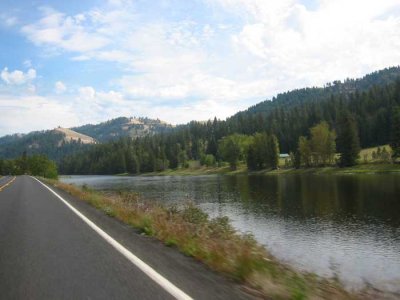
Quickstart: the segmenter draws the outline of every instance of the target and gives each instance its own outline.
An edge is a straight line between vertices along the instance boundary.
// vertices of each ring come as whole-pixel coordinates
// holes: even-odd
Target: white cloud
[[[96,92],[94,88],[90,86],[87,86],[79,88],[79,98],[83,100],[91,100],[95,99]]]
[[[67,88],[63,82],[59,81],[58,80],[55,84],[54,88],[56,93],[59,94],[60,94],[64,93],[67,89]]]
[[[62,95],[45,97],[41,96],[24,94],[16,96],[5,94],[0,94],[0,109],[1,113],[0,132],[0,136],[17,132],[25,133],[35,130],[51,129],[58,126],[69,127],[86,124],[90,122],[94,123],[103,121],[107,119],[130,114],[135,112],[133,103],[126,101],[120,93],[113,91],[95,91],[92,87],[88,86],[80,89],[80,93],[73,97],[68,96],[69,102]]]
[[[21,85],[30,82],[36,78],[36,70],[34,69],[29,69],[26,73],[22,72],[24,71],[16,70],[9,72],[7,67],[5,67],[2,71],[0,75],[0,76],[5,83],[9,85]]]
[[[85,55],[78,55],[80,56],[75,56],[70,59],[73,61],[86,61],[92,59],[89,56]]]
[[[31,68],[32,66],[32,61],[28,59],[29,60],[25,60],[23,63],[23,65],[27,68]]]
[[[92,56],[96,58],[96,59],[104,61],[128,63],[132,60],[132,54],[127,51],[113,50],[109,50],[111,51],[100,51]],[[75,56],[75,60],[79,60],[80,58]],[[84,58],[88,59],[88,56]]]
[[[36,86],[33,84],[28,84],[26,90],[28,93],[29,94],[35,94],[36,92]]]
[[[0,130],[0,136],[6,134],[21,132],[23,133],[35,130],[51,129],[60,125],[67,127],[79,123],[79,120],[74,112],[72,112],[72,107],[66,104],[60,104],[55,99],[36,96],[20,96],[16,97],[7,95],[0,95],[0,109],[2,113],[1,115]]]
[[[81,124],[90,122],[92,123],[101,122],[107,119],[123,116],[130,116],[135,115],[146,116],[152,118],[159,118],[172,124],[185,123],[193,119],[195,113],[196,119],[203,120],[209,119],[211,115],[221,118],[226,116],[226,114],[232,114],[236,111],[234,107],[226,107],[224,103],[212,100],[196,102],[190,102],[177,106],[173,106],[166,103],[155,103],[146,99],[134,99],[125,97],[122,93],[111,90],[109,91],[97,91],[91,87],[82,87],[78,96],[74,99],[73,104],[74,110],[81,120]]]
[[[44,9],[45,16],[36,23],[22,27],[22,31],[35,45],[55,47],[63,50],[75,52],[84,52],[99,49],[107,45],[111,41],[106,37],[98,33],[95,28],[93,30],[91,21],[85,22],[86,18],[85,14],[80,14],[73,16],[67,16],[51,9]]]
[[[8,15],[6,14],[0,14],[0,25],[1,23],[3,24],[7,27],[11,27],[16,25],[18,24],[18,20],[17,17]]]
[[[215,0],[226,9],[233,12],[244,19],[243,26],[240,32],[232,34],[232,41],[239,56],[257,71],[258,76],[273,77],[280,76],[291,82],[288,88],[293,88],[311,85],[319,85],[334,79],[342,79],[346,77],[356,77],[372,71],[397,64],[400,60],[400,16],[399,12],[400,4],[397,0],[367,1],[356,0],[320,1],[315,9],[309,10],[301,1],[289,0],[280,1],[264,0]],[[286,86],[279,83],[281,90]]]
[[[10,17],[5,19],[5,24],[8,26],[13,26],[17,24],[18,22],[17,18],[15,17]]]
[[[204,0],[219,17],[207,16],[206,22],[194,14],[173,20],[159,16],[143,15],[128,1],[110,0],[108,5],[70,16],[50,9],[44,10],[44,16],[38,21],[23,27],[22,32],[36,45],[61,51],[71,52],[74,62],[84,61],[115,62],[121,73],[110,72],[108,84],[112,83],[113,91],[97,91],[91,86],[80,87],[73,104],[77,107],[76,112],[82,113],[93,121],[99,121],[121,115],[139,114],[151,117],[158,117],[170,122],[183,122],[193,119],[207,119],[216,116],[223,118],[275,94],[290,89],[313,85],[320,85],[332,80],[359,76],[385,67],[400,64],[400,4],[398,0],[364,1],[358,0],[316,1],[316,5],[311,8],[300,0]]]

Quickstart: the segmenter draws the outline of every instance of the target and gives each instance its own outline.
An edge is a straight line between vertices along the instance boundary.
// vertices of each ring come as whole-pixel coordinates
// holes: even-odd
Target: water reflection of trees
[[[251,218],[265,218],[269,216],[274,216],[304,220],[314,218],[320,218],[335,222],[357,222],[362,221],[369,224],[375,222],[389,224],[395,228],[400,228],[400,174],[384,174],[380,175],[365,174],[361,175],[343,175],[339,176],[327,175],[245,176],[247,175],[229,176],[205,176],[183,177],[178,176],[117,178],[113,177],[74,177],[67,180],[80,184],[86,182],[90,186],[102,189],[121,187],[139,192],[144,197],[160,201],[165,204],[183,202],[190,200],[200,203],[209,203],[221,215],[225,215],[227,208],[231,209],[233,215],[235,209],[239,209],[241,214],[247,215]]]
[[[387,174],[388,175],[367,175],[323,176],[319,175],[299,176],[295,175],[285,176],[234,176],[226,177],[222,185],[232,195],[230,201],[240,201],[243,209],[259,217],[263,215],[277,214],[283,217],[300,219],[315,218],[327,219],[336,222],[340,222],[346,219],[352,218],[359,221],[372,222],[383,222],[398,226],[400,209],[400,176]]]

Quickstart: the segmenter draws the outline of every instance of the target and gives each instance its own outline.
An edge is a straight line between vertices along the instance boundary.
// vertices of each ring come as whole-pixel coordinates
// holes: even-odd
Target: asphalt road
[[[55,195],[34,179],[28,176],[18,176],[15,181],[0,191],[0,299],[174,299],[172,295],[155,280],[151,278],[119,252],[94,230],[90,227],[70,209]],[[128,251],[138,257],[165,279],[185,294],[195,299],[247,299],[251,297],[238,285],[216,274],[192,259],[181,254],[175,249],[169,248],[154,239],[143,236],[133,229],[93,208],[62,191],[52,188],[59,195],[124,247]],[[0,181],[0,187],[13,178],[4,176]]]

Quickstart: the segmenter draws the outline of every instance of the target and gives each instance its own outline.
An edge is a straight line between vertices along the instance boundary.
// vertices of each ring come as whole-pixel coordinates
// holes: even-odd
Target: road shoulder
[[[185,256],[176,249],[166,246],[156,239],[143,235],[137,230],[109,216],[86,203],[73,197],[64,191],[52,186],[50,188],[62,197],[70,204],[78,210],[108,234],[130,251],[137,256],[163,276],[195,299],[251,299],[254,297],[243,291],[244,287],[235,283],[212,271],[204,265],[190,257]]]

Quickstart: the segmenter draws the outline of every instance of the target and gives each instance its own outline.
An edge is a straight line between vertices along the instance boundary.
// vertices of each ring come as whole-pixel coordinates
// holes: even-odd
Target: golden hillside
[[[69,142],[72,141],[76,141],[80,140],[83,144],[92,144],[96,143],[96,140],[91,137],[66,128],[59,127],[54,129],[54,130],[65,134],[64,140]]]

